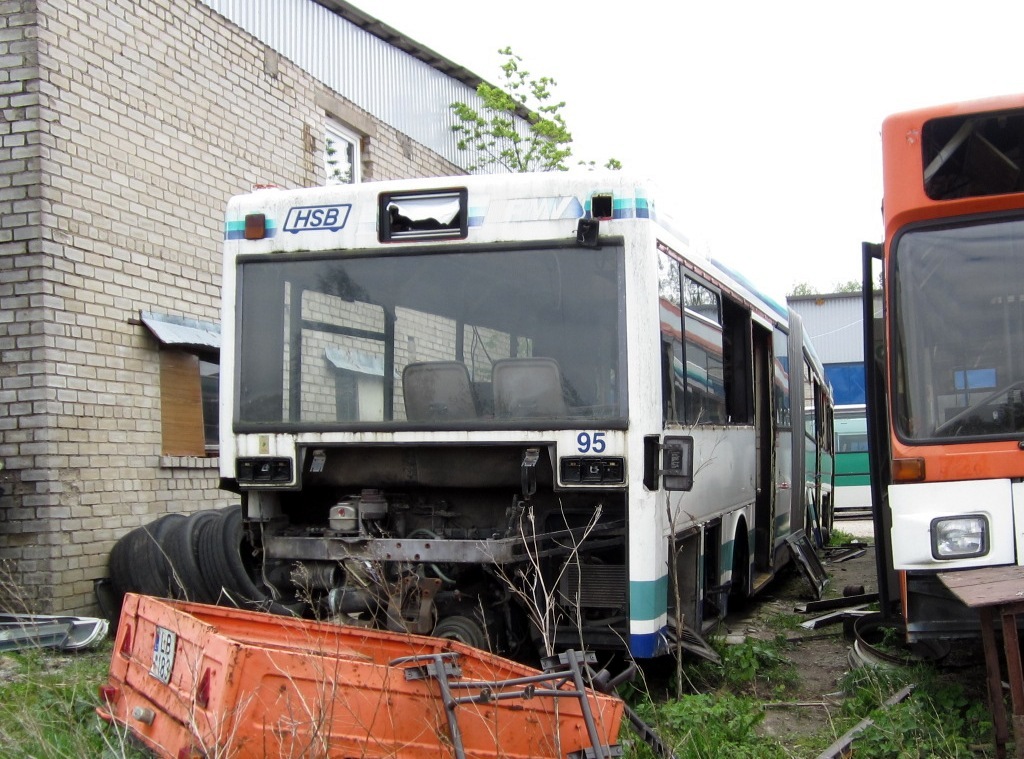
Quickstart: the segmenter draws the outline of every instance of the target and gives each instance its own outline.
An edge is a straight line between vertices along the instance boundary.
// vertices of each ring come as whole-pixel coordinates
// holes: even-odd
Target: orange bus
[[[884,244],[864,244],[864,293],[870,293],[881,267],[886,305],[881,323],[872,323],[870,297],[865,300],[865,339],[868,346],[868,427],[873,445],[872,481],[882,608],[900,609],[909,641],[974,636],[978,630],[977,616],[953,597],[940,582],[936,573],[988,566],[1008,566],[1024,564],[1024,171],[1024,96],[1020,95],[930,108],[893,115],[882,124]]]

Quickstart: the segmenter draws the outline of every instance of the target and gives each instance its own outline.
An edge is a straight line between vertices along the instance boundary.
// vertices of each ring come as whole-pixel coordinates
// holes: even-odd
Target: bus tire
[[[173,578],[174,572],[167,549],[169,543],[176,531],[180,529],[187,520],[187,516],[177,513],[162,516],[152,524],[151,539],[148,544],[149,550],[149,564],[150,578],[154,592],[149,594],[167,598],[173,597],[175,582]]]
[[[118,539],[112,548],[108,560],[108,571],[113,589],[118,599],[122,598],[126,592],[137,592],[137,588],[130,570],[132,557],[136,551],[132,543],[136,540],[135,531],[133,529]]]
[[[732,579],[730,585],[728,603],[730,607],[728,611],[742,607],[749,597],[750,573],[750,556],[745,525],[742,521],[738,525],[733,544]]]
[[[461,615],[454,615],[443,618],[439,621],[431,634],[434,637],[457,641],[481,650],[490,650],[486,632],[476,619]]]

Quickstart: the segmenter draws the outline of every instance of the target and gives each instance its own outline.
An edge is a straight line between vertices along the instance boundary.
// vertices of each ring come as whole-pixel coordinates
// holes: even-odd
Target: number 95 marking
[[[594,453],[598,454],[603,453],[606,449],[605,432],[596,432],[592,433],[582,432],[577,435],[577,450],[581,453]]]

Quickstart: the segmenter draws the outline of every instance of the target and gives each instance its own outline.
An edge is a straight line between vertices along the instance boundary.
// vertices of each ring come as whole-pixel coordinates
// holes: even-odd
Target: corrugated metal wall
[[[864,358],[863,343],[862,305],[860,292],[849,295],[804,296],[787,298],[787,305],[802,317],[805,329],[821,361],[825,364],[862,362]],[[876,296],[876,314],[881,317],[881,297]]]
[[[787,306],[801,316],[805,330],[825,368],[826,376],[833,390],[835,400],[838,405],[863,404],[866,398],[861,293],[849,294],[831,294],[816,296],[792,296],[787,299]],[[881,295],[875,295],[875,314],[880,318],[882,310]]]
[[[479,102],[474,89],[386,42],[311,0],[200,0],[357,105],[459,166],[471,165],[476,158],[472,151],[459,150],[450,127],[453,122],[450,105],[457,100],[478,106]]]

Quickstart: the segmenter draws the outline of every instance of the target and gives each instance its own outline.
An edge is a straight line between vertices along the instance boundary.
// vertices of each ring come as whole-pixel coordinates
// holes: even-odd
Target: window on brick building
[[[216,455],[218,447],[218,434],[219,366],[216,362],[184,350],[167,347],[160,351],[160,374],[162,454],[173,456],[199,456]]]
[[[203,413],[204,445],[207,454],[216,454],[219,449],[219,357],[215,360],[209,360],[199,357],[200,378]]]
[[[361,143],[360,136],[334,119],[327,118],[325,134],[324,166],[327,184],[353,184],[361,181],[360,169],[361,161],[360,147]]]
[[[219,442],[219,325],[181,317],[141,312],[141,321],[160,343],[160,390],[161,454],[169,456],[217,456]]]

